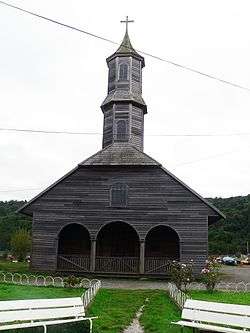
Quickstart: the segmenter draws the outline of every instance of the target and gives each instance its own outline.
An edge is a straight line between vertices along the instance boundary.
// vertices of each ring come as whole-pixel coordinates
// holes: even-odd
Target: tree
[[[21,230],[16,231],[11,238],[11,247],[12,253],[19,261],[23,261],[27,255],[27,254],[30,250],[31,246],[31,239],[30,234],[28,231],[24,229],[19,229]]]
[[[31,230],[31,218],[18,213],[17,215],[16,210],[27,202],[23,201],[9,201],[4,202],[0,201],[0,251],[6,251],[10,250],[10,241],[13,234],[21,228],[22,229]]]

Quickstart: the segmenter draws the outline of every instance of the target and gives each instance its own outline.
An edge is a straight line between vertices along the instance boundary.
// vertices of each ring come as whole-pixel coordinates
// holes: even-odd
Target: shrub
[[[187,287],[187,285],[191,283],[194,279],[193,274],[193,262],[191,259],[190,263],[186,264],[175,261],[172,262],[170,266],[170,277],[172,282],[181,290],[182,290],[186,291]]]
[[[31,239],[30,234],[27,230],[23,229],[20,229],[13,234],[11,238],[11,246],[12,254],[16,257],[18,261],[24,261],[28,252],[30,251],[31,245]]]
[[[75,275],[72,275],[68,276],[63,280],[65,288],[66,287],[75,287],[80,286],[81,280],[81,278],[79,277],[73,276]]]
[[[204,268],[202,269],[201,274],[201,281],[206,287],[206,288],[209,292],[213,292],[213,291],[215,288],[217,283],[219,283],[221,279],[220,266],[215,260],[211,259],[209,260],[207,260]]]

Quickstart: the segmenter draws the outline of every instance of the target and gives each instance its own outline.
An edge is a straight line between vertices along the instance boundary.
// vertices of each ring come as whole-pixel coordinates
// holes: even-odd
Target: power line
[[[80,132],[66,131],[42,130],[28,129],[8,128],[0,128],[0,131],[15,132],[33,133],[48,134],[56,134],[77,135],[101,135],[104,133],[98,132]],[[239,133],[219,134],[208,133],[200,134],[194,134],[190,133],[184,134],[177,133],[169,134],[146,134],[146,136],[159,137],[224,137],[245,136],[249,136],[250,132],[246,132],[244,133]]]
[[[236,149],[238,150],[234,150],[218,154],[214,155],[191,161],[181,163],[174,166],[172,167],[175,168],[176,168],[190,164],[192,164],[208,160],[220,157],[231,154],[236,153],[241,149]],[[39,188],[28,188],[13,190],[0,190],[0,193],[7,193],[27,191],[39,190],[43,190],[45,188],[43,187]],[[250,147],[249,145],[248,147]]]
[[[195,73],[222,83],[236,87],[245,90],[250,91],[250,88],[246,87],[230,81],[222,79],[213,75],[203,72],[191,67],[180,64],[170,60],[165,59],[161,57],[154,55],[150,53],[139,50],[137,50],[137,52],[163,62],[165,62],[179,68]],[[22,8],[0,0],[0,4],[16,9],[20,11],[45,20],[62,26],[71,29],[85,34],[98,39],[117,45],[121,45],[119,43],[109,39],[93,33],[87,31],[58,21],[39,14],[27,10]],[[124,45],[122,46],[126,47],[128,46]]]
[[[243,148],[241,147],[240,149],[236,149],[229,151],[221,153],[215,155],[211,155],[200,159],[198,159],[191,161],[183,162],[174,166],[174,168],[178,168],[178,167],[187,165],[196,163],[201,162],[212,159],[221,157],[223,156],[232,154],[237,153]],[[246,146],[249,147],[250,147],[250,146]]]

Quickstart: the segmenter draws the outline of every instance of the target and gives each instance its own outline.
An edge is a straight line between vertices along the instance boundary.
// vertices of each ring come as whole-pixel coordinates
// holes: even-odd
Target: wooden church
[[[118,50],[107,59],[108,71],[108,93],[101,107],[104,117],[102,150],[80,163],[72,170],[22,207],[19,211],[33,217],[31,268],[38,271],[59,271],[122,275],[158,275],[167,273],[170,261],[175,260],[186,262],[192,259],[197,273],[203,266],[208,254],[208,225],[215,222],[223,216],[216,208],[177,178],[151,157],[143,152],[144,130],[144,117],[147,113],[147,107],[142,96],[142,70],[145,64],[144,59],[132,46],[127,29],[127,20],[125,36]]]

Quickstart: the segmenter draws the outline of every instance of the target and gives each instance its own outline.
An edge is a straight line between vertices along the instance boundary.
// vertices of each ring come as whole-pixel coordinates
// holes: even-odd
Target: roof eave
[[[33,215],[26,212],[25,211],[26,207],[27,208],[39,198],[44,194],[48,192],[48,191],[54,187],[62,181],[67,177],[78,169],[78,166],[71,170],[62,177],[55,182],[44,190],[37,195],[29,201],[24,205],[17,210],[16,213],[22,213],[26,215],[32,216]]]
[[[133,57],[140,61],[141,61],[142,68],[145,67],[145,63],[144,56],[143,58],[140,54],[133,52],[116,52],[114,53],[106,59],[107,64],[112,60],[117,57],[128,57],[132,56]]]
[[[214,215],[219,217],[218,219],[222,218],[225,219],[226,219],[226,217],[223,213],[207,200],[200,195],[195,191],[192,189],[182,181],[179,179],[174,175],[166,169],[163,167],[161,167],[163,171],[164,171],[168,174],[174,179],[181,184],[189,191],[197,197],[213,210],[213,211],[217,213]]]
[[[110,100],[110,101],[105,103],[105,101],[101,104],[100,109],[101,107],[102,112],[104,112],[106,108],[112,104],[117,103],[115,102],[124,103],[130,103],[136,106],[138,106],[143,110],[144,114],[147,114],[147,105],[145,104],[143,104],[132,99],[128,99],[126,100],[117,98],[117,99]]]

